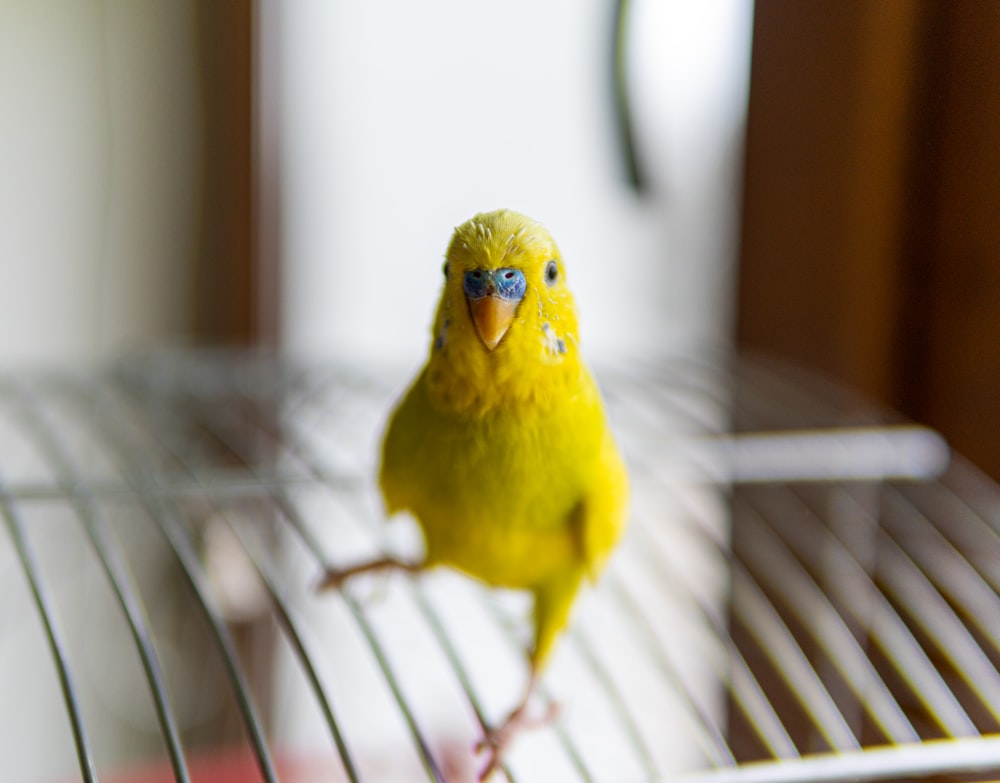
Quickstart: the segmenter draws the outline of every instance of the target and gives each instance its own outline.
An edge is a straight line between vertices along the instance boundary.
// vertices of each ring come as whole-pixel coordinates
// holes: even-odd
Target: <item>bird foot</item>
[[[317,582],[315,586],[315,592],[319,593],[329,590],[340,590],[351,575],[348,570],[326,569],[321,577]]]
[[[363,573],[382,572],[394,569],[414,573],[419,571],[423,568],[423,564],[417,564],[395,559],[390,557],[386,557],[358,564],[344,569],[326,568],[323,574],[316,584],[315,589],[317,593],[333,589],[340,590],[350,578]]]
[[[539,716],[529,716],[526,703],[515,709],[499,727],[487,727],[483,738],[477,742],[474,750],[478,753],[487,752],[487,763],[478,776],[479,783],[483,783],[500,767],[504,755],[517,735],[526,730],[534,730],[548,725],[558,718],[561,710],[559,703],[552,702],[547,707],[545,713]]]

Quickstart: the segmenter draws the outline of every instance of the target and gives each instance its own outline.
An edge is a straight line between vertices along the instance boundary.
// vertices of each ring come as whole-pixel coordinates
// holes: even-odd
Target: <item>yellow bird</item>
[[[392,414],[383,443],[380,484],[389,514],[409,510],[417,519],[425,537],[425,559],[416,565],[387,557],[325,574],[320,588],[337,587],[354,574],[393,567],[416,571],[438,566],[452,567],[493,586],[531,591],[534,598],[534,637],[528,686],[518,705],[500,727],[489,729],[481,745],[490,755],[481,778],[491,775],[517,730],[529,724],[526,707],[555,640],[568,622],[573,600],[585,578],[595,579],[625,528],[628,476],[607,424],[600,393],[580,354],[576,311],[560,253],[548,231],[536,221],[509,210],[479,214],[456,229],[446,253],[443,291],[436,315],[427,363]]]

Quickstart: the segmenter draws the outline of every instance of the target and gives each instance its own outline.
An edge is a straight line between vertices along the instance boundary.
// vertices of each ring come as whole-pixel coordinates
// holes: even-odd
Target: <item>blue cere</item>
[[[495,270],[485,270],[479,269],[466,272],[463,281],[464,292],[469,299],[477,299],[494,294],[506,300],[517,301],[523,298],[526,288],[526,281],[523,273],[519,270],[511,268],[502,268]]]

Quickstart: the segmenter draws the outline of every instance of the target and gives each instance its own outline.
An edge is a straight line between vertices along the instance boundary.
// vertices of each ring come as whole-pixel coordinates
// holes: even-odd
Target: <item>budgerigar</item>
[[[528,590],[533,596],[534,637],[527,690],[503,725],[488,730],[482,746],[489,755],[482,777],[492,774],[515,732],[529,722],[526,709],[540,673],[569,618],[571,606],[585,578],[596,578],[625,528],[628,488],[626,469],[609,430],[600,393],[580,354],[576,311],[560,252],[544,226],[511,210],[479,214],[456,229],[446,253],[443,292],[436,312],[428,361],[391,416],[383,443],[380,484],[388,512],[411,511],[422,529],[426,545],[424,561],[414,564],[386,557],[325,574],[321,587],[340,586],[346,578],[361,572],[394,567],[414,571],[440,566],[455,568],[492,586]]]

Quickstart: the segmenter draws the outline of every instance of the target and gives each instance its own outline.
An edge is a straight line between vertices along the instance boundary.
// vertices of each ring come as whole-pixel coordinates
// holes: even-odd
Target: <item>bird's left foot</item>
[[[475,749],[477,753],[487,752],[487,763],[477,779],[483,783],[500,767],[504,755],[515,739],[522,731],[540,728],[550,724],[559,717],[560,705],[554,702],[549,704],[544,714],[532,716],[528,714],[527,701],[515,709],[499,727],[486,728],[485,736],[477,743]]]

